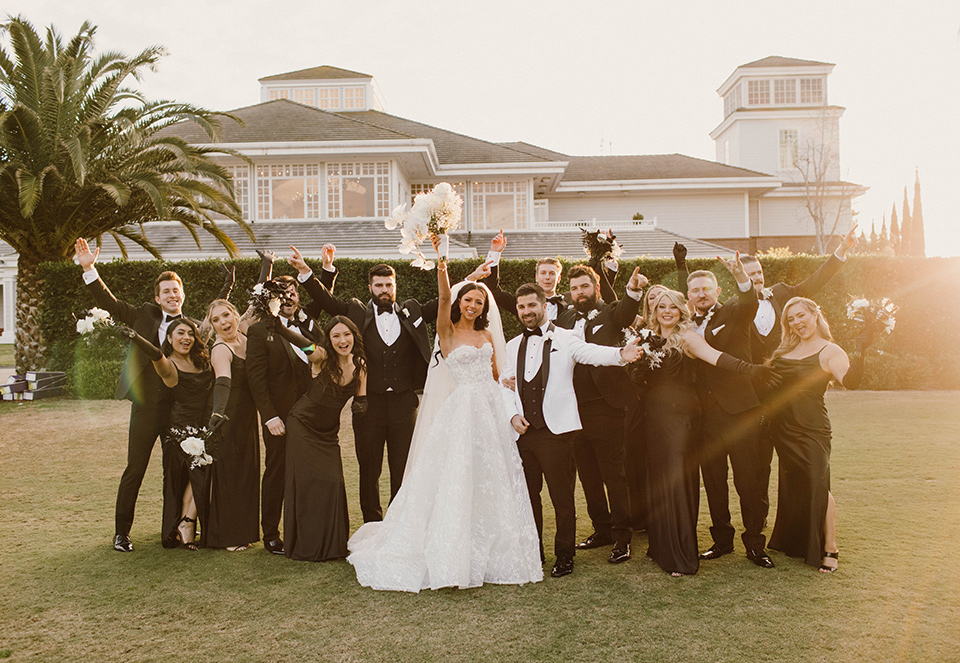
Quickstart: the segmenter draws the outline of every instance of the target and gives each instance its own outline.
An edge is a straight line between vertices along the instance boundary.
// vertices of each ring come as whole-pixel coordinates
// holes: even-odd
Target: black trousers
[[[380,521],[383,517],[379,489],[379,482],[382,469],[384,449],[386,447],[390,475],[391,501],[401,486],[416,420],[419,399],[414,391],[409,390],[401,392],[368,393],[368,410],[362,418],[354,418],[355,446],[359,467],[359,498],[364,522]]]
[[[625,472],[625,455],[624,440],[625,412],[621,409],[613,408],[601,398],[579,404],[579,412],[583,428],[577,434],[574,441],[574,456],[579,477],[584,491],[588,512],[595,532],[601,535],[611,535],[616,542],[629,545],[632,535],[631,509],[629,486]]]
[[[573,442],[577,432],[555,435],[546,428],[531,428],[518,438],[518,446],[540,542],[541,559],[544,560],[543,537],[543,514],[541,491],[545,479],[555,512],[556,525],[555,546],[555,556],[572,558],[575,553],[576,525],[575,492],[576,472],[573,454]]]
[[[628,405],[625,423],[625,437],[624,442],[625,458],[624,465],[630,496],[631,522],[634,531],[642,531],[647,529],[647,516],[648,510],[647,501],[647,472],[645,462],[645,455],[646,435],[643,414],[643,404],[638,400]]]
[[[279,538],[279,525],[282,513],[284,497],[286,442],[286,435],[277,436],[271,435],[265,424],[262,428],[265,452],[264,471],[261,484],[261,525],[264,542]]]
[[[745,530],[741,537],[747,550],[763,548],[766,541],[763,531],[766,510],[762,502],[760,438],[760,420],[761,408],[757,407],[738,414],[729,414],[723,410],[710,394],[704,399],[700,455],[700,467],[712,522],[710,530],[715,545],[725,548],[732,548],[735,529],[732,525],[729,508],[728,469],[727,458],[733,471],[734,486],[740,499],[741,513]]]
[[[115,515],[115,534],[129,534],[134,520],[136,502],[149,462],[153,447],[161,432],[167,428],[170,404],[163,400],[159,403],[143,405],[132,403],[129,423],[127,464],[120,481],[117,496]]]

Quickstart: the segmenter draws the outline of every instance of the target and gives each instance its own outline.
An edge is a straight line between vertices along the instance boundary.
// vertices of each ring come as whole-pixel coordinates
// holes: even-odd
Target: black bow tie
[[[564,299],[562,295],[557,295],[546,299],[547,303],[552,303],[557,306],[562,306]]]
[[[693,316],[693,320],[695,324],[695,325],[699,326],[703,324],[704,320],[706,319],[706,315],[704,314],[696,314]]]
[[[378,303],[376,304],[377,310],[377,314],[384,314],[393,313],[394,309],[392,303],[386,305]]]
[[[164,314],[163,323],[168,323],[182,316],[176,315]]]
[[[522,330],[524,337],[538,336],[542,336],[542,331],[540,327],[536,327],[532,329],[526,328]]]
[[[584,312],[577,311],[576,316],[578,320],[583,320],[588,319],[590,315],[596,311],[596,309],[591,309],[590,311]]]

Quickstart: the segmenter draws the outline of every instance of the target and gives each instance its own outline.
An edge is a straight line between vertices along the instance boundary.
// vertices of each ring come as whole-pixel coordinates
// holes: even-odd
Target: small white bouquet
[[[77,319],[76,328],[77,332],[85,337],[86,342],[89,346],[99,337],[105,334],[109,335],[115,332],[115,325],[109,313],[105,310],[94,307],[89,310],[85,317]]]
[[[210,435],[205,429],[198,429],[192,426],[184,427],[171,427],[166,442],[178,445],[183,452],[190,458],[190,469],[210,465],[214,459],[207,447]]]
[[[882,330],[887,334],[891,334],[895,327],[895,314],[897,307],[890,299],[884,298],[874,301],[862,297],[852,299],[847,305],[847,318],[860,323],[865,327],[869,326],[878,331]]]
[[[432,233],[441,237],[439,252],[441,259],[445,260],[449,253],[449,237],[448,233],[459,228],[462,216],[463,200],[448,182],[440,182],[430,192],[417,194],[410,209],[406,204],[398,206],[384,224],[389,231],[400,227],[402,241],[397,248],[400,253],[406,255],[416,252],[417,256],[410,264],[425,270],[434,269],[435,263],[424,256],[419,245],[429,238]]]
[[[655,369],[660,368],[662,360],[666,357],[668,351],[665,347],[666,343],[666,339],[647,328],[634,329],[633,327],[629,327],[624,330],[625,343],[629,343],[638,337],[641,341],[639,347],[643,351],[643,355],[637,363],[650,369]]]

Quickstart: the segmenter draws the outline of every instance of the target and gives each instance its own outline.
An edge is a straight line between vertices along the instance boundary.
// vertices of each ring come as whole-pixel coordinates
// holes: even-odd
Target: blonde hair
[[[643,297],[643,302],[641,316],[645,325],[649,320],[652,312],[652,307],[648,304],[651,291],[657,290],[664,291],[668,290],[668,288],[661,284],[652,284]],[[657,297],[659,297],[658,293]]]
[[[802,297],[792,297],[785,305],[781,314],[781,343],[771,356],[770,361],[791,352],[798,347],[801,341],[800,337],[790,328],[787,319],[788,310],[793,306],[801,306],[816,317],[816,332],[824,339],[832,342],[832,335],[828,324],[819,306],[812,300]]]
[[[200,333],[203,343],[206,344],[212,337],[216,335],[210,320],[213,309],[218,306],[226,306],[234,315],[237,318],[238,324],[241,316],[235,306],[227,300],[223,299],[215,299],[207,307],[205,316],[200,326]]]
[[[664,291],[655,300],[652,308],[650,321],[645,319],[645,326],[657,334],[662,336],[662,330],[659,320],[656,315],[657,308],[662,300],[666,299],[675,305],[680,310],[680,319],[673,332],[668,339],[664,349],[677,349],[685,353],[684,333],[693,327],[689,310],[686,303],[686,298],[682,293],[664,287]]]

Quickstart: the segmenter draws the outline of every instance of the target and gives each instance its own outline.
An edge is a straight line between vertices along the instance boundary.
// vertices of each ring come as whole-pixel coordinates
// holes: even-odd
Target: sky
[[[186,0],[7,0],[2,12],[26,17],[39,29],[54,24],[63,36],[74,35],[84,20],[98,26],[96,48],[133,54],[150,45],[163,45],[170,53],[142,80],[141,89],[148,98],[184,101],[221,111],[259,103],[259,77],[326,64],[373,75],[381,91],[386,112],[493,142],[523,141],[572,155],[678,153],[715,161],[715,146],[708,134],[722,121],[722,101],[715,91],[738,66],[773,54],[837,64],[828,81],[829,103],[847,108],[841,122],[841,169],[843,178],[870,188],[853,202],[859,224],[868,231],[889,216],[894,203],[900,217],[905,186],[912,211],[916,172],[920,175],[927,255],[960,256],[960,1],[918,0],[910,4],[839,0],[802,2],[699,0],[673,3],[611,0],[606,2],[497,0],[467,3],[444,0],[337,2]]]

